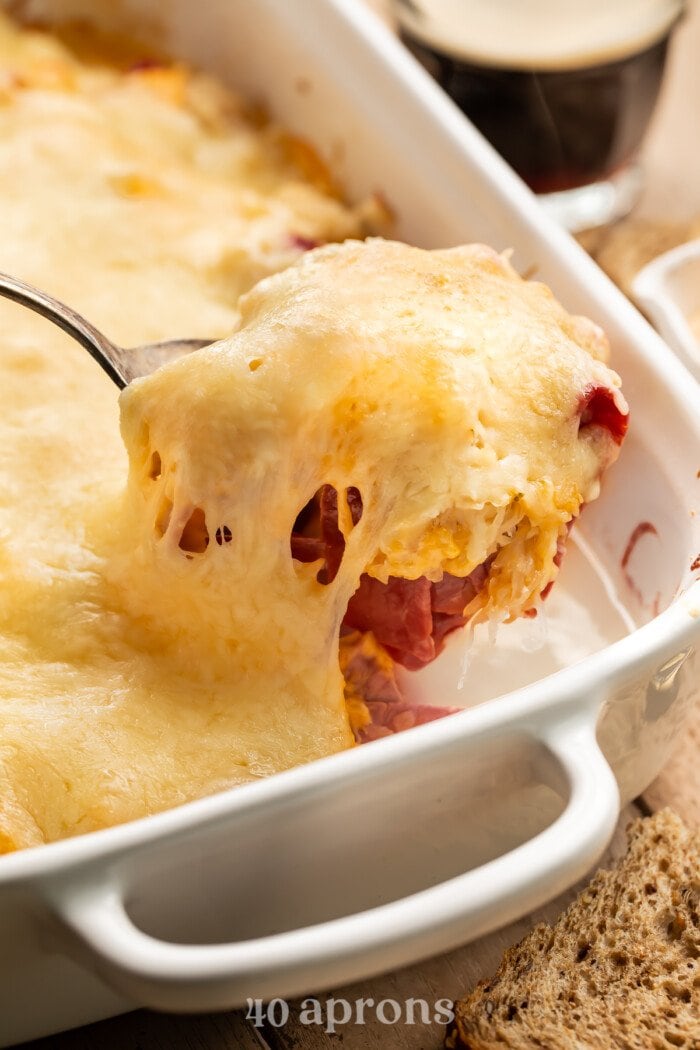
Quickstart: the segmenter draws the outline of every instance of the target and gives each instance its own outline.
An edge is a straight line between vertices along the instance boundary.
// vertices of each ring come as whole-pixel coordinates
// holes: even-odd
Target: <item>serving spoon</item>
[[[75,339],[93,357],[119,389],[124,389],[132,380],[149,374],[165,363],[212,343],[213,339],[179,339],[125,348],[116,345],[92,324],[70,307],[30,284],[0,272],[0,296],[25,306],[49,320]]]

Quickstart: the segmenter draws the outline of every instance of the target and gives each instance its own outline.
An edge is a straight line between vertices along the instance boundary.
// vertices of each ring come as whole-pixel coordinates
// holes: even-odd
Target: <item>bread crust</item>
[[[554,925],[539,924],[526,938],[506,952],[497,973],[456,1004],[455,1019],[444,1044],[451,1050],[528,1050],[535,1047],[550,1050],[667,1050],[671,1047],[700,1050],[700,834],[686,827],[672,811],[664,810],[649,818],[637,820],[628,827],[628,851],[614,868],[599,871]]]

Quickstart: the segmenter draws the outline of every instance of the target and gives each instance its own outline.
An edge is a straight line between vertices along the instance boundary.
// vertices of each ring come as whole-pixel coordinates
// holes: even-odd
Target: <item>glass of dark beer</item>
[[[478,128],[567,228],[577,231],[612,221],[629,212],[643,187],[638,153],[660,91],[671,33],[683,12],[684,0],[394,0],[401,38]]]

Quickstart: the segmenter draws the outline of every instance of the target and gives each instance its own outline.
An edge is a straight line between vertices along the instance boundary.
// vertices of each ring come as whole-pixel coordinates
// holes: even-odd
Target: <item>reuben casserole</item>
[[[628,415],[602,334],[592,323],[567,315],[543,285],[521,281],[505,257],[479,245],[430,253],[373,237],[376,205],[349,208],[340,201],[310,149],[253,116],[220,85],[178,66],[77,55],[57,40],[3,23],[0,28],[0,267],[68,301],[124,346],[188,335],[222,340],[131,385],[121,397],[121,440],[117,392],[83,351],[38,319],[2,302],[0,469],[0,851],[21,848],[125,821],[331,753],[442,713],[402,702],[393,667],[421,668],[465,623],[533,615],[557,575],[570,523],[599,492],[601,475],[618,454]]]

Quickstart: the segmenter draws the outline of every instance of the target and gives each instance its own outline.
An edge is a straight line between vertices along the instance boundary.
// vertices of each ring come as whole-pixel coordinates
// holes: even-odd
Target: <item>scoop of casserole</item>
[[[337,653],[341,628],[371,631],[393,658],[417,668],[437,655],[447,634],[468,621],[507,620],[534,612],[556,577],[568,529],[583,505],[598,497],[602,472],[616,457],[628,421],[617,376],[606,366],[607,340],[593,323],[567,314],[544,285],[522,281],[504,256],[480,245],[431,252],[377,239],[315,249],[290,269],[262,281],[240,301],[241,323],[233,336],[131,385],[122,396],[122,430],[130,459],[128,547],[121,561],[121,585],[130,614],[177,643],[178,659],[232,678],[232,703],[265,704],[268,694],[287,697],[290,705],[313,705],[344,694]]]

